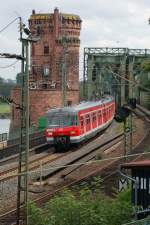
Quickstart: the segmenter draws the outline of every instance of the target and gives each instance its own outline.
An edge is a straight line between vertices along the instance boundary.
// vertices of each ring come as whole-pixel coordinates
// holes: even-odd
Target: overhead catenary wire
[[[133,85],[135,85],[149,92],[150,92],[150,89],[145,87],[144,86],[139,84],[136,82],[124,77],[119,74],[114,72],[110,69],[107,70],[109,71],[113,74],[128,82],[132,84]]]
[[[9,65],[3,66],[0,65],[0,69],[5,69],[9,68],[13,66],[20,61],[16,60],[16,61]]]
[[[77,166],[82,166],[86,165],[88,166],[93,164],[96,163],[106,162],[112,160],[126,159],[131,158],[135,156],[145,156],[150,154],[150,152],[146,152],[142,153],[138,153],[126,155],[122,156],[112,157],[104,159],[96,160],[91,160],[87,162],[84,162],[71,164],[63,165],[54,163],[56,164],[53,166],[51,166],[42,170],[44,171],[42,172],[46,171],[44,172],[55,169],[60,169],[72,167]],[[17,174],[7,176],[7,178],[12,178],[10,177],[25,175],[26,173],[22,172],[24,173],[15,173]],[[28,175],[36,173],[40,173],[40,170],[35,170],[31,171],[28,171]]]
[[[1,33],[6,30],[9,26],[13,24],[19,17],[18,17],[13,20],[0,30],[0,34]]]

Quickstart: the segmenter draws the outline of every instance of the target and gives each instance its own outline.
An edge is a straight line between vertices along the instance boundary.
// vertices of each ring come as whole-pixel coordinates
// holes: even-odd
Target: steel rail
[[[12,157],[11,156],[13,157],[14,155],[18,155],[18,152],[20,143],[15,143],[17,144],[13,144],[9,145],[6,147],[0,150],[0,160],[2,160],[8,157]],[[42,134],[41,136],[35,137],[30,140],[30,148],[36,147],[37,145],[46,143],[46,139],[44,142],[44,137]],[[16,139],[16,142],[18,142],[18,139]],[[6,156],[3,155],[7,154],[6,155]]]
[[[50,153],[49,155],[45,155],[38,158],[32,160],[29,164],[29,171],[35,170],[36,169],[40,167],[40,161],[42,161],[42,164],[45,165],[59,159],[65,155],[69,153],[68,152],[66,153],[56,153],[55,152],[56,156],[55,158],[51,158],[51,156],[54,156],[54,152]],[[0,178],[0,182],[3,182],[10,179],[17,177],[18,175],[17,170],[18,172],[18,167],[16,167],[18,166],[14,167],[0,173]],[[37,164],[32,166],[32,164],[35,164],[33,163]],[[11,175],[10,173],[15,173]],[[2,176],[4,177],[1,178],[1,176]],[[49,158],[51,159],[48,159]]]
[[[62,187],[55,190],[56,191],[46,193],[45,195],[39,198],[34,200],[33,202],[35,202],[39,204],[41,204],[44,200],[44,202],[54,195],[59,192],[65,187],[69,187],[73,185],[74,184],[78,184],[76,183],[80,182],[86,178],[81,178],[77,181],[75,181],[68,184]],[[16,213],[16,209],[14,209],[1,215],[0,216],[0,222],[3,224],[1,225],[6,224],[8,225],[10,221],[13,222],[13,217],[15,220],[16,216],[15,218]],[[111,139],[108,141],[100,145],[93,149],[92,149],[90,153],[86,154],[83,156],[82,157],[83,158],[90,154],[91,153],[98,150],[100,147],[104,147],[104,146],[108,145],[115,140],[119,139],[118,141],[120,142],[120,138],[124,137],[123,136],[123,134],[121,134],[115,137],[116,138]],[[103,151],[108,150],[110,147],[110,146],[109,147],[105,148],[105,150],[103,148]],[[90,156],[90,159],[94,157],[95,156]],[[63,168],[62,171],[66,169],[67,168]],[[116,145],[116,142],[113,144]],[[77,159],[74,161],[77,162]],[[81,157],[79,158],[81,161]],[[60,172],[60,171],[61,170],[57,171]],[[4,224],[3,222],[4,220]],[[89,158],[88,159],[89,161]]]
[[[109,166],[108,164],[106,165],[102,168],[98,170],[92,171],[93,172],[85,176],[67,184],[66,185],[59,188],[52,192],[52,191],[47,193],[38,199],[36,199],[33,201],[40,205],[43,204],[52,197],[56,194],[60,192],[65,187],[70,187],[83,181],[92,176],[97,174],[101,170],[105,172],[106,174],[107,170],[110,172],[112,171],[113,165],[116,166],[118,165],[119,160],[114,160],[114,161],[109,163]],[[0,221],[2,225],[10,224],[11,221],[11,223],[16,220],[15,219],[16,209],[14,209],[10,211],[5,213],[2,215],[0,215]],[[96,149],[98,150],[100,147],[99,145]],[[147,136],[146,134],[144,139],[147,138],[148,134]],[[136,148],[138,147],[136,144]],[[138,143],[141,144],[141,142]],[[109,142],[111,142],[110,140]],[[149,135],[149,132],[148,133]],[[93,150],[94,152],[94,149]],[[134,158],[134,155],[133,156]]]

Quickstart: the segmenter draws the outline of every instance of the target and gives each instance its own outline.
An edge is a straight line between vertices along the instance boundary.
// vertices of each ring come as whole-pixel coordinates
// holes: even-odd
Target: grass
[[[0,103],[0,114],[9,114],[10,112],[10,105],[9,105],[6,103]]]

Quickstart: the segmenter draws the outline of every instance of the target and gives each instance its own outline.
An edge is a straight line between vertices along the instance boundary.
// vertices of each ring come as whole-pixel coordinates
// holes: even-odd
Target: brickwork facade
[[[39,116],[42,116],[49,108],[58,107],[62,106],[62,66],[65,65],[66,83],[66,102],[70,104],[75,104],[79,102],[79,54],[80,40],[81,20],[79,16],[70,14],[66,14],[60,13],[57,7],[52,14],[36,14],[33,9],[32,14],[29,19],[29,27],[32,35],[40,37],[39,41],[35,43],[31,43],[31,55],[30,66],[31,64],[29,84],[30,88],[30,119],[31,123],[36,123]],[[13,126],[18,126],[20,119],[19,111],[14,107],[12,107],[12,122]],[[20,96],[21,90],[18,88],[13,88],[11,96],[15,102],[20,102]]]
[[[51,108],[58,107],[62,106],[61,105],[60,102],[61,96],[61,92],[56,90],[57,91],[49,90],[30,90],[30,122],[34,124],[36,124],[39,117],[45,115],[43,114]],[[13,107],[12,110],[12,118],[13,126],[14,128],[18,127],[18,126],[20,122],[20,110],[15,107]],[[16,103],[20,103],[21,89],[19,88],[14,88],[12,91],[11,95],[13,99]],[[78,97],[78,95],[74,94],[77,92],[75,91],[68,91],[67,93],[67,97],[69,100],[75,104],[77,104],[79,100]]]
[[[65,63],[66,71],[67,88],[70,92],[71,90],[75,91],[76,89],[78,95],[79,85],[79,54],[80,40],[79,40],[81,25],[81,20],[79,16],[75,15],[65,14],[60,13],[56,7],[53,14],[36,14],[34,10],[29,20],[29,27],[31,32],[33,36],[38,35],[41,39],[36,43],[32,43],[31,50],[31,63],[30,86],[32,88],[61,90],[62,76],[62,66],[63,62]],[[63,61],[65,57],[65,62]]]

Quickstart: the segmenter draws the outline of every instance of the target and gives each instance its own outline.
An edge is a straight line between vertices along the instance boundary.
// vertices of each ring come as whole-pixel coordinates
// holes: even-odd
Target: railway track
[[[150,123],[150,111],[143,107],[137,104],[136,109],[135,108],[134,113],[142,119],[144,119],[146,122]]]
[[[99,169],[94,169],[96,170],[89,174],[83,177],[79,177],[79,178],[73,181],[71,181],[67,183],[63,186],[59,188],[58,188],[54,191],[48,192],[42,196],[35,200],[34,201],[37,205],[41,207],[45,203],[56,194],[62,191],[62,189],[67,188],[69,188],[73,186],[81,183],[86,181],[90,179],[90,177],[96,176],[101,174],[101,177],[105,179],[107,178],[105,177],[109,177],[110,173],[112,173],[112,169],[113,171],[117,171],[116,170],[118,166],[118,163],[122,163],[122,160],[113,160],[113,162],[110,162],[106,165]],[[11,211],[6,213],[1,216],[0,217],[0,224],[4,225],[8,224],[7,225],[12,224],[12,222],[15,222],[16,218],[16,211],[15,209]],[[110,186],[110,183],[109,184]]]
[[[39,153],[47,150],[50,149],[49,145],[46,143],[42,143],[44,144],[41,144],[29,149],[29,155],[31,156],[35,154],[36,154],[37,150]],[[3,166],[9,164],[13,162],[13,163],[18,161],[19,154],[18,153],[13,155],[12,155],[8,157],[4,158],[0,160],[0,166]],[[54,151],[54,149],[51,150]]]
[[[63,161],[61,159],[61,162],[56,162],[53,164],[51,164],[49,171],[46,167],[45,172],[43,170],[43,179],[46,179],[53,176],[53,175],[60,174],[60,176],[64,177],[66,176],[84,164],[84,163],[89,161],[95,158],[97,152],[101,151],[101,153],[102,153],[107,150],[119,143],[123,140],[123,133],[120,134],[106,141],[99,145],[93,146],[95,145],[91,145],[91,146],[87,148],[86,146],[82,148],[82,149],[77,155],[75,151],[71,156],[72,157],[65,157]]]
[[[49,177],[56,176],[56,174],[60,176],[66,177],[69,174],[84,164],[84,163],[89,161],[95,157],[95,153],[101,148],[101,152],[102,150],[103,152],[107,150],[111,147],[114,146],[122,140],[123,136],[122,133],[114,138],[94,148],[89,150],[88,153],[82,152],[83,153],[75,157],[73,157],[68,161],[65,160],[63,164],[61,164],[61,167],[57,165],[57,167],[53,168],[50,173],[45,174],[43,178],[47,176],[47,178]],[[73,182],[69,182],[61,187],[56,189],[56,187],[54,191],[49,192],[49,191],[44,194],[34,201],[39,205],[44,204],[49,198],[53,196],[60,191],[65,187],[69,187],[82,181],[85,178],[81,178]],[[4,214],[0,216],[0,224],[5,225],[5,224],[9,225],[10,224],[15,220],[16,216],[16,209],[13,210]]]
[[[44,173],[43,175],[43,179],[47,179],[47,178],[59,175],[60,176],[64,178],[66,177],[78,168],[82,166],[83,166],[84,163],[89,161],[95,157],[95,152],[99,150],[100,148],[104,150],[101,151],[106,151],[112,147],[111,144],[112,145],[111,141],[112,141],[114,146],[118,144],[122,139],[124,134],[120,134],[120,138],[118,134],[118,141],[116,137],[108,142],[96,147],[92,149],[87,153],[78,155],[78,157],[70,159],[70,161],[66,159],[63,164],[61,162],[61,166],[58,162],[57,166],[52,164],[50,171],[46,171],[45,175]],[[96,169],[90,173],[83,177],[80,177],[74,181],[69,181],[63,185],[64,186],[58,188],[53,191],[49,191],[44,194],[34,201],[39,205],[43,204],[53,196],[57,193],[61,191],[64,187],[70,187],[88,179],[90,179],[88,178],[97,174],[101,174],[102,177],[109,177],[110,173],[112,173],[112,171],[115,171],[118,166],[122,161],[123,160],[117,159],[112,161],[105,165],[101,168]],[[16,217],[16,211],[15,209],[13,210],[8,212],[0,216],[0,224],[4,225],[8,225],[15,221]],[[136,146],[136,151],[134,148],[134,153],[140,153],[141,149],[141,147],[140,147],[142,143],[138,143],[138,146]],[[149,130],[144,138],[144,143],[148,140],[149,140]],[[135,158],[133,155],[133,160],[135,160]]]
[[[0,160],[16,155],[19,153],[19,144],[20,146],[19,140],[20,142],[19,138],[15,139],[13,141],[9,141],[8,139],[7,144],[7,146],[2,149],[0,149]],[[40,134],[38,132],[36,137],[36,133],[34,137],[30,136],[30,148],[33,148],[46,143],[46,140],[43,134]]]
[[[51,163],[51,162],[69,154],[69,152],[63,153],[58,154],[58,153],[55,154],[53,148],[52,152],[47,154],[43,156],[44,155],[35,158],[35,159],[29,161],[29,168],[30,170],[34,170],[40,167],[40,162],[42,162],[42,166],[47,165],[45,164]],[[5,181],[9,179],[13,178],[17,176],[18,166],[16,165],[11,168],[7,169],[1,172],[0,173],[0,182]],[[1,160],[1,167],[5,162],[5,164],[18,159],[18,154],[13,156],[12,156],[7,159],[5,159]],[[30,157],[36,150],[37,149],[42,148],[46,149],[50,146],[46,143],[39,146],[33,147],[35,148],[30,149]],[[89,142],[85,143],[88,144]]]
[[[41,161],[43,165],[45,165],[49,163],[55,161],[53,160],[58,160],[60,158],[64,156],[69,153],[56,153],[52,152],[52,153],[47,154],[49,155],[44,155],[43,157],[43,155],[37,158],[30,161],[29,162],[29,170],[31,171],[36,169],[40,167],[40,163]],[[4,171],[0,172],[0,182],[7,181],[5,180],[11,179],[17,176],[18,172],[18,168],[16,165],[15,167],[8,169]]]

